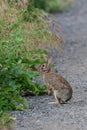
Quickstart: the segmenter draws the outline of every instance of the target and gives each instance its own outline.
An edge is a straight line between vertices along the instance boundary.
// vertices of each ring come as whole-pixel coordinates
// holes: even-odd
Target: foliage
[[[18,109],[22,110],[27,107],[27,104],[25,99],[21,97],[21,91],[27,89],[33,92],[35,95],[40,94],[44,92],[45,88],[44,86],[42,87],[37,83],[33,81],[34,77],[38,76],[37,72],[34,71],[36,65],[44,62],[44,58],[47,54],[47,52],[40,49],[46,45],[47,47],[47,43],[49,46],[50,44],[54,46],[58,45],[58,44],[61,39],[58,35],[58,37],[54,34],[49,31],[49,28],[47,22],[45,22],[44,17],[47,15],[41,11],[40,10],[30,6],[20,5],[23,7],[18,8],[19,6],[18,4],[15,9],[15,3],[9,0],[9,5],[7,1],[1,1],[0,4],[1,4],[0,9],[1,14],[0,21],[0,110],[8,111],[9,110]],[[54,45],[53,44],[54,41]]]
[[[27,103],[26,99],[21,96],[21,92],[26,90],[30,90],[35,94],[33,95],[38,95],[44,93],[45,91],[45,86],[40,86],[39,83],[38,83],[34,81],[34,77],[38,77],[38,73],[35,71],[36,65],[45,62],[45,58],[48,54],[46,48],[52,46],[58,49],[61,41],[62,41],[61,37],[50,31],[49,26],[49,25],[46,20],[47,18],[47,14],[35,7],[30,5],[27,0],[22,1],[22,2],[18,0],[19,1],[5,0],[1,0],[0,3],[0,10],[1,14],[0,19],[0,117],[2,117],[2,113],[5,112],[12,110],[24,110],[24,109],[29,107],[28,103]]]
[[[67,8],[68,7],[72,5],[72,4],[71,0],[49,0],[51,1],[47,0],[30,0],[33,1],[34,6],[37,8],[43,9],[44,10],[48,12],[53,12],[57,11],[60,12]]]

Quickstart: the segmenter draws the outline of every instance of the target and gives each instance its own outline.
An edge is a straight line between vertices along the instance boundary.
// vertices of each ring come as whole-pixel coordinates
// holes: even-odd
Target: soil
[[[51,105],[47,103],[50,101],[55,101],[54,96],[42,95],[44,96],[32,96],[27,98],[29,102],[30,106],[30,109],[25,111],[26,112],[20,111],[16,111],[12,113],[13,115],[17,117],[17,119],[16,123],[15,130],[87,130],[87,56],[87,6],[87,0],[73,0],[74,2],[74,7],[68,11],[67,12],[59,13],[54,14],[53,16],[58,23],[61,27],[62,31],[61,32],[62,37],[64,38],[65,42],[63,45],[63,50],[62,54],[57,53],[57,51],[53,50],[53,54],[55,58],[55,63],[56,67],[59,71],[59,72],[71,85],[73,89],[73,95],[72,99],[65,104],[59,105]]]

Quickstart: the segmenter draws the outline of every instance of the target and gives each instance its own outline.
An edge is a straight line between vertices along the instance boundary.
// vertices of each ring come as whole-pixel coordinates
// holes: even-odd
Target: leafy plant
[[[31,0],[34,6],[34,7],[42,9],[48,12],[53,12],[58,11],[56,12],[61,12],[68,7],[68,9],[70,5],[71,6],[72,5],[72,1],[70,0],[49,0],[51,1],[47,0]]]
[[[44,63],[45,61],[45,57],[47,56],[48,52],[48,47],[55,47],[56,49],[60,48],[60,43],[62,40],[60,36],[50,31],[48,22],[46,21],[47,15],[47,14],[40,10],[29,4],[27,0],[22,1],[2,0],[4,1],[0,1],[0,10],[1,14],[0,19],[0,112],[4,113],[13,110],[23,110],[29,107],[29,106],[26,99],[21,95],[22,92],[27,90],[32,91],[34,95],[38,95],[44,93],[46,88],[44,87],[46,86],[41,86],[39,83],[34,80],[38,75],[38,74],[35,69],[37,65],[37,64]],[[2,114],[0,116],[3,117]]]

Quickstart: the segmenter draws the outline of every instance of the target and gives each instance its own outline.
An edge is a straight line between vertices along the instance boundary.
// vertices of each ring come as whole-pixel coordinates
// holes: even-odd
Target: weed
[[[0,3],[0,10],[1,14],[0,19],[0,111],[1,113],[8,112],[12,110],[23,110],[29,107],[29,106],[26,99],[21,95],[22,92],[27,90],[32,91],[34,95],[38,95],[44,93],[46,88],[44,87],[46,86],[40,86],[40,84],[39,83],[34,81],[33,78],[38,76],[38,74],[35,70],[36,65],[45,62],[45,57],[46,57],[48,53],[47,51],[47,47],[55,47],[56,49],[60,48],[59,45],[62,40],[59,36],[54,33],[51,32],[49,28],[50,28],[49,25],[46,20],[47,16],[47,14],[31,5],[27,0],[19,1],[20,0],[15,1],[9,0],[1,0]],[[0,114],[1,117],[5,118]]]

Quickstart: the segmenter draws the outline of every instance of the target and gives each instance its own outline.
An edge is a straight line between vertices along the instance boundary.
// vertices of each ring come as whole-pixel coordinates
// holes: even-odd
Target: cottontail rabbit
[[[64,103],[70,99],[71,99],[72,95],[72,89],[69,83],[61,76],[54,72],[51,72],[50,64],[52,63],[53,59],[53,57],[50,57],[47,62],[48,63],[43,64],[38,67],[38,71],[43,74],[44,81],[47,83],[48,87],[47,86],[49,94],[51,92],[51,88],[53,92],[56,100],[55,102],[51,102],[48,104],[59,104]]]

